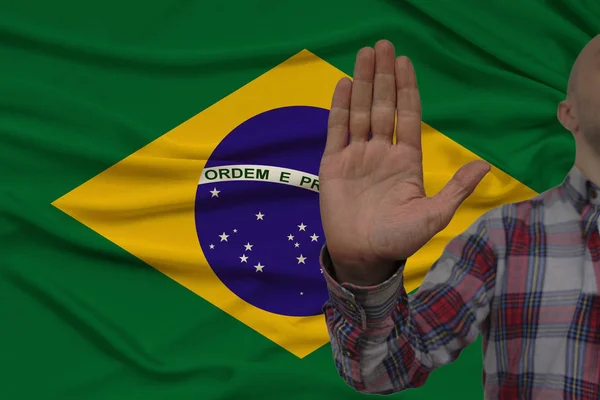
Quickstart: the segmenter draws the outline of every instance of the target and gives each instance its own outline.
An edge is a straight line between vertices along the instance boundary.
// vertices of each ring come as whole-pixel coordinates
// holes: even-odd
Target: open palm
[[[319,170],[321,215],[328,249],[338,274],[362,284],[376,284],[386,276],[385,268],[395,261],[408,258],[448,224],[459,206],[471,193],[489,170],[489,165],[481,160],[463,166],[439,194],[427,198],[424,188],[421,143],[421,103],[414,70],[409,59],[405,57],[396,58],[393,45],[387,41],[379,41],[374,48],[363,48],[357,55],[353,81],[347,78],[341,79],[334,91],[329,119],[327,142]]]

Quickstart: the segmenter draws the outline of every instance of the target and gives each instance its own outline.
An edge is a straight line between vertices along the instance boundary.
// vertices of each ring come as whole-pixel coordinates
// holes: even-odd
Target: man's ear
[[[557,117],[561,124],[570,132],[574,133],[577,127],[577,121],[571,101],[567,99],[559,103],[557,113]]]

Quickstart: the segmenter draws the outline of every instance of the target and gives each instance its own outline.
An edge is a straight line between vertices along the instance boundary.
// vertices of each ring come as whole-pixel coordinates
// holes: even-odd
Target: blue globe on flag
[[[197,187],[195,214],[198,238],[209,265],[226,287],[247,303],[269,312],[289,316],[309,316],[321,314],[323,305],[327,299],[327,289],[319,261],[320,251],[324,243],[319,207],[318,186],[318,171],[325,143],[329,110],[306,106],[291,106],[267,111],[244,122],[227,135],[215,149],[205,167]]]

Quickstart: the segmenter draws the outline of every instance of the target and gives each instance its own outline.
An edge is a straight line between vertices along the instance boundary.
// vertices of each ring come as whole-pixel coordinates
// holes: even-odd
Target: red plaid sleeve
[[[406,293],[403,284],[404,262],[398,262],[398,271],[387,281],[373,287],[358,287],[346,283],[340,284],[333,277],[331,260],[326,247],[322,250],[321,261],[328,287],[330,298],[323,308],[331,341],[336,368],[346,383],[358,391],[366,393],[389,394],[421,386],[434,369],[453,361],[466,346],[473,342],[479,333],[479,327],[488,318],[495,280],[496,256],[488,237],[485,219],[481,218],[466,231],[452,240],[446,247],[441,257],[435,262],[418,290],[410,295]]]

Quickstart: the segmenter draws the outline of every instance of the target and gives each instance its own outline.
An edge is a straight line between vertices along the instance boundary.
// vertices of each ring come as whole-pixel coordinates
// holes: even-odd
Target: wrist
[[[344,263],[339,263],[332,260],[332,268],[336,279],[340,284],[347,283],[359,287],[367,287],[380,285],[392,277],[397,272],[399,267],[397,262],[391,261],[387,261],[370,264],[352,265]]]
[[[341,284],[346,283],[359,287],[366,287],[379,285],[392,277],[404,263],[393,260],[383,260],[351,258],[353,259],[344,258],[339,255],[332,255],[329,247],[326,243],[322,249],[322,254],[321,254],[323,266],[336,281]]]

